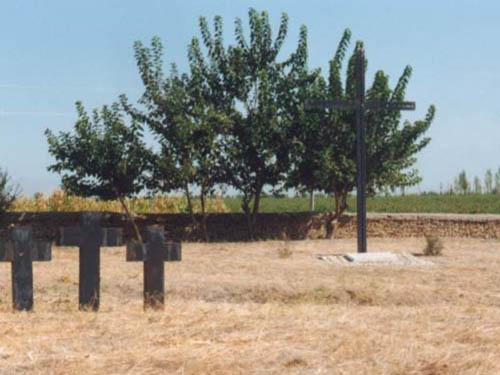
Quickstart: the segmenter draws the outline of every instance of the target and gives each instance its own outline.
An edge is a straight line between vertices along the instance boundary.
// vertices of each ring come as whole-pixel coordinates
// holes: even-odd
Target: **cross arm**
[[[50,261],[52,253],[52,241],[35,240],[32,245],[30,249],[31,261]],[[0,262],[12,262],[14,259],[14,244],[12,240],[0,239]],[[13,234],[14,236],[17,234]]]
[[[330,109],[334,108],[343,109],[355,109],[356,103],[351,101],[339,100],[310,100],[305,102],[305,107],[308,109]]]
[[[156,259],[158,258],[163,261],[181,261],[182,256],[181,245],[180,243],[176,243],[170,242],[157,245],[154,250],[158,254],[152,254],[154,245],[144,244],[137,241],[131,241],[127,243],[126,256],[126,261],[144,261],[155,258]]]
[[[79,226],[66,227],[62,227],[59,231],[59,235],[57,239],[57,246],[80,246],[82,233],[80,224]],[[123,235],[123,228],[102,228],[101,235],[101,239],[100,246],[124,246]]]
[[[400,110],[415,110],[416,108],[416,103],[412,101],[407,101],[392,103],[374,100],[375,101],[367,101],[365,104],[365,108],[370,109],[379,109]]]

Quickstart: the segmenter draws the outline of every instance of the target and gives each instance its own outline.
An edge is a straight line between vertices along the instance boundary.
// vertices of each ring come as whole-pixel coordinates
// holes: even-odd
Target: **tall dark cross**
[[[364,50],[359,48],[356,55],[355,75],[356,79],[356,97],[354,101],[333,100],[333,101],[324,100],[307,102],[305,107],[312,108],[337,108],[347,110],[355,109],[356,113],[356,131],[357,135],[356,139],[357,167],[357,226],[358,252],[363,253],[367,251],[366,230],[367,232],[366,217],[366,148],[365,137],[366,127],[364,119],[364,113],[366,109],[373,110],[382,110],[386,109],[397,110],[415,110],[415,102],[406,102],[390,103],[379,101],[365,101],[365,81]]]
[[[177,261],[181,261],[182,255],[180,243],[165,242],[164,230],[153,227],[148,227],[146,234],[146,243],[141,243],[134,241],[127,242],[126,261],[143,261],[144,283],[144,309],[152,308],[153,309],[164,309],[164,262]]]
[[[101,228],[101,221],[102,213],[98,212],[82,212],[80,225],[72,227],[61,227],[58,242],[59,246],[79,246],[79,307],[81,310],[98,311],[100,300],[100,246],[123,246],[123,234],[121,228]]]
[[[51,241],[46,241],[36,240],[31,226],[21,226],[12,229],[12,240],[0,239],[0,262],[11,262],[12,284],[12,292],[13,308],[16,310],[22,310],[31,311],[33,308],[33,261],[51,261]]]

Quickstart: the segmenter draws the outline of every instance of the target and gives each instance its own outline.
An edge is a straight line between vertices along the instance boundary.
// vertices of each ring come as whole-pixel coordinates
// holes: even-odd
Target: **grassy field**
[[[75,248],[55,249],[52,262],[35,264],[35,313],[12,313],[11,307],[9,263],[0,263],[0,375],[69,374],[212,374],[256,374],[479,375],[498,375],[500,371],[500,242],[460,239],[445,239],[444,256],[432,258],[436,267],[344,267],[332,265],[315,259],[315,254],[342,253],[355,250],[355,240],[284,242],[277,241],[239,244],[185,244],[182,263],[166,264],[167,295],[165,312],[142,312],[142,264],[126,263],[124,249],[102,249],[101,311],[95,314],[77,311],[78,254]],[[425,245],[422,239],[374,239],[369,241],[370,250],[403,251],[420,252]]]
[[[472,214],[476,213],[491,214],[500,214],[500,198],[498,195],[490,194],[479,195],[475,194],[461,195],[436,195],[376,196],[367,199],[367,212],[394,213],[461,213]],[[282,198],[264,197],[261,203],[261,212],[297,212],[309,210],[309,198]],[[333,199],[325,197],[317,197],[315,201],[315,211],[321,212],[333,209]],[[233,212],[241,212],[241,200],[237,198],[224,198],[225,205]],[[356,212],[356,196],[351,196],[348,200],[348,208],[347,212]]]
[[[432,195],[378,196],[367,199],[367,212],[394,213],[465,213],[500,214],[500,197],[494,194],[442,195],[436,194]],[[66,195],[60,191],[56,191],[49,196],[39,195],[34,198],[23,197],[16,201],[11,211],[76,211],[89,210],[123,212],[122,207],[118,201],[101,201]],[[135,213],[187,213],[187,201],[181,197],[158,196],[152,199],[137,198],[127,201],[129,208]],[[260,212],[303,212],[309,210],[309,198],[286,198],[264,197],[261,202]],[[241,212],[241,199],[228,197],[223,198],[217,197],[207,201],[207,212]],[[333,199],[323,196],[317,196],[315,202],[315,211],[320,212],[333,210]],[[351,196],[348,200],[348,212],[356,212],[356,196]],[[196,212],[200,212],[199,201],[195,198],[194,207]]]

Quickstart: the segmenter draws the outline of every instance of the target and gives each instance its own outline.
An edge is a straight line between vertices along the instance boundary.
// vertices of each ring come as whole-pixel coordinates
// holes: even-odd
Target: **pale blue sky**
[[[381,0],[352,1],[324,0],[297,1],[287,0],[259,1],[217,0],[175,1],[145,0],[141,1],[121,0],[3,0],[0,6],[0,37],[2,49],[0,57],[0,167],[7,168],[15,183],[19,183],[25,193],[30,195],[37,191],[50,192],[59,185],[59,175],[48,173],[46,167],[52,163],[43,132],[48,127],[55,131],[72,129],[76,116],[74,101],[81,100],[88,109],[115,101],[120,93],[126,93],[132,101],[138,98],[142,89],[133,56],[132,44],[136,40],[147,42],[155,35],[160,36],[165,46],[167,63],[176,62],[182,72],[187,66],[186,47],[193,36],[198,35],[198,17],[221,15],[224,20],[226,42],[233,42],[234,17],[243,18],[245,26],[249,7],[268,11],[275,31],[282,11],[290,16],[289,33],[283,55],[295,48],[300,25],[306,24],[309,34],[309,64],[311,68],[322,67],[324,72],[344,29],[351,28],[354,40],[364,40],[368,60],[367,83],[371,82],[374,72],[381,69],[388,73],[393,84],[407,64],[413,65],[413,74],[407,93],[407,100],[417,101],[417,112],[403,114],[410,120],[424,118],[428,105],[436,104],[437,116],[429,132],[433,142],[419,155],[418,167],[423,178],[420,190],[439,190],[440,183],[446,186],[464,168],[469,176],[479,175],[482,179],[487,168],[495,170],[500,166],[500,139],[499,72],[500,2],[487,0],[476,1],[452,0],[417,1]]]

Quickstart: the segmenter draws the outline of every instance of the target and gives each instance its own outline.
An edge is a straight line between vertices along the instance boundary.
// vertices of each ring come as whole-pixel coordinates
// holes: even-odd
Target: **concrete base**
[[[366,253],[348,253],[344,255],[340,254],[330,255],[318,255],[317,258],[330,263],[347,266],[379,266],[430,266],[434,265],[433,263],[420,257],[417,257],[409,253],[372,252],[368,252]]]

